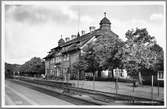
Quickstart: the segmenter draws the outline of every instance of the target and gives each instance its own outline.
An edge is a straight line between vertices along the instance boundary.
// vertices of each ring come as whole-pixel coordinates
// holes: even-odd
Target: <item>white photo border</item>
[[[78,105],[74,106],[70,105],[61,106],[51,105],[31,105],[33,106],[24,105],[18,106],[20,105],[11,105],[9,106],[5,105],[5,78],[4,74],[5,70],[4,71],[5,65],[4,66],[5,60],[5,42],[5,5],[106,5],[115,6],[134,5],[162,5],[164,8],[164,20],[165,24],[164,25],[165,33],[164,33],[166,37],[166,2],[164,1],[2,1],[1,6],[2,14],[1,19],[2,25],[1,34],[2,38],[1,43],[1,57],[2,55],[1,62],[1,106],[4,108],[165,108],[166,106],[166,47],[165,45],[164,54],[164,106],[137,106],[126,105],[120,106],[116,105],[112,106],[86,106]]]

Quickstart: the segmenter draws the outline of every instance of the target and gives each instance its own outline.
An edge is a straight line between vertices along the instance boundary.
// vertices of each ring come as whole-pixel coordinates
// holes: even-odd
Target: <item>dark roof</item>
[[[100,25],[105,24],[111,24],[110,20],[105,17],[100,21]]]
[[[62,50],[61,51],[61,53],[66,53],[71,51],[78,50],[94,36],[98,37],[99,36],[103,36],[104,34],[108,34],[110,36],[114,37],[118,37],[118,35],[111,31],[107,31],[99,29],[97,29],[93,31],[85,34],[72,40],[65,42],[65,43],[58,46],[52,49],[51,49],[50,53],[43,59],[51,58],[55,52],[56,51]]]
[[[48,59],[53,57],[54,56],[54,52],[49,52],[49,54],[45,57],[42,59]]]
[[[48,52],[49,54],[45,57],[42,59],[48,59],[54,57],[55,50],[56,51],[58,51],[62,49],[60,48],[62,47],[58,46],[54,48],[53,48]]]
[[[64,39],[62,37],[58,42],[59,45],[61,45],[65,43]]]

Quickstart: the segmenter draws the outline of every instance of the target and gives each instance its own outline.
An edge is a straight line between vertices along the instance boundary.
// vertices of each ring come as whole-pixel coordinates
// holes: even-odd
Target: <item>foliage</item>
[[[41,74],[45,72],[44,69],[45,71],[44,67],[45,69],[44,65],[44,61],[42,59],[35,57],[30,60],[26,62],[20,67],[20,71],[23,72],[39,73]]]
[[[97,70],[100,73],[102,70],[111,69],[119,66],[120,68],[121,64],[120,62],[119,56],[116,56],[116,54],[118,50],[122,45],[123,47],[123,41],[117,38],[119,37],[112,36],[109,34],[102,34],[104,35],[97,36],[96,40],[89,43],[83,48],[83,52],[84,52],[80,58],[80,61],[76,62],[74,66],[76,68],[80,68],[80,69],[85,71],[86,72],[92,72],[94,75]]]
[[[124,42],[117,37],[112,36],[108,34],[104,34],[96,37],[99,37],[94,41],[90,43],[86,46],[83,49],[83,53],[84,52],[80,58],[80,61],[76,62],[73,67],[73,68],[82,70],[95,73],[96,71],[100,71],[108,69],[113,69],[117,67],[120,68],[126,68],[126,69],[130,75],[140,78],[139,80],[141,80],[140,75],[141,77],[141,73],[145,73],[146,75],[150,75],[150,72],[156,73],[159,70],[163,70],[164,66],[163,65],[163,60],[164,53],[162,47],[159,46],[156,42],[155,37],[154,37],[150,35],[149,34],[145,28],[142,29],[136,28],[136,30],[133,29],[126,32],[125,37],[128,39]]]
[[[124,66],[132,76],[137,76],[139,72],[143,71],[144,70],[150,70],[156,72],[158,68],[157,69],[156,65],[160,65],[161,67],[163,60],[163,50],[156,42],[154,37],[149,35],[146,29],[145,28],[141,29],[136,28],[136,30],[128,30],[125,35],[126,35],[127,41],[126,41],[124,46],[119,50],[118,55],[122,55],[122,61],[124,64]]]
[[[113,36],[109,36],[106,34],[98,38],[94,46],[95,46],[94,50],[95,48],[96,59],[100,65],[100,67],[104,70],[109,69],[107,68],[112,69],[117,67],[121,68],[122,66],[120,59],[120,57],[116,55],[119,49],[120,48],[124,45],[123,41],[118,38]]]
[[[82,61],[86,61],[82,63],[86,63],[86,71],[88,72],[92,72],[94,75],[95,71],[96,71],[100,69],[98,61],[96,57],[96,54],[95,47],[94,43],[89,43],[85,49],[84,50],[84,54],[82,56]]]
[[[5,63],[5,77],[11,77],[12,76],[14,72],[18,72],[19,70],[20,65],[16,64],[13,64]]]
[[[84,60],[82,56],[80,56],[80,59],[74,63],[72,65],[71,74],[73,79],[77,79],[78,78],[78,73],[81,73],[79,75],[80,75],[80,79],[81,78],[81,74],[82,71],[86,71],[88,66],[87,62]],[[83,73],[82,75],[84,75]]]

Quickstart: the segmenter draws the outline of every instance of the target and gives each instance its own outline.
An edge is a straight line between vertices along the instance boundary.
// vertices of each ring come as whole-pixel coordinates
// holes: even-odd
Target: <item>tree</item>
[[[98,73],[99,78],[101,75],[101,71],[104,70],[108,69],[112,70],[112,69],[117,67],[121,67],[121,61],[119,56],[116,56],[117,53],[119,48],[123,46],[124,43],[116,36],[111,36],[113,35],[107,33],[102,35],[97,36],[96,40],[94,41],[93,41],[83,48],[83,52],[85,53],[81,56],[80,62],[77,62],[77,68],[80,68],[87,72],[92,72],[95,77],[95,72],[99,72]]]
[[[83,76],[85,71],[87,71],[88,65],[86,61],[85,61],[83,56],[80,56],[80,59],[76,62],[72,64],[72,70],[71,68],[72,72],[71,71],[73,78],[73,79],[77,79],[77,77],[78,79],[80,78],[84,77]],[[79,75],[79,78],[78,78],[77,74],[78,76],[78,73],[82,73],[80,72],[84,73],[81,75]]]
[[[139,82],[140,83],[142,84],[141,72],[144,70],[150,70],[155,72],[156,71],[155,68],[156,64],[158,64],[158,60],[161,60],[162,63],[163,57],[163,49],[157,44],[156,43],[155,38],[152,36],[150,36],[145,28],[141,29],[136,28],[136,30],[128,30],[125,35],[127,39],[124,46],[119,50],[118,55],[122,55],[121,59],[124,64],[124,67],[128,70],[129,74],[135,78],[136,77],[138,78]]]
[[[20,65],[16,64],[13,64],[5,63],[5,78],[9,78],[13,76],[14,72],[15,72],[15,73],[19,71],[19,69]]]
[[[25,75],[25,73],[28,74],[34,75],[35,74],[44,74],[45,70],[44,61],[41,59],[37,57],[35,57],[30,60],[26,62],[20,67],[20,71],[24,73]]]
[[[122,68],[122,64],[119,56],[117,56],[117,53],[120,48],[124,45],[124,42],[117,37],[111,36],[107,35],[109,34],[104,34],[104,35],[99,37],[95,43],[94,47],[95,51],[96,57],[95,57],[98,62],[100,66],[101,70],[105,70],[108,69],[112,71],[113,69],[117,67]],[[112,73],[112,78],[113,76],[113,71]]]
[[[83,49],[84,53],[83,54],[79,56],[79,60],[77,62],[73,63],[72,68],[74,74],[75,72],[75,75],[78,75],[78,72],[82,73],[85,72],[89,72],[93,73],[94,76],[92,77],[95,77],[95,73],[98,69],[99,71],[99,65],[96,60],[95,57],[94,44],[92,43],[88,43],[88,45]]]
[[[95,79],[95,72],[100,70],[99,64],[97,58],[96,57],[95,44],[94,43],[90,43],[84,48],[83,52],[84,50],[84,54],[82,56],[82,61],[85,65],[87,67],[83,67],[87,69],[84,71],[88,72],[92,72],[93,74],[93,91],[95,88],[95,81],[94,83]]]
[[[92,72],[93,74],[93,80],[94,82],[95,80],[95,73],[98,72],[98,76],[100,76],[102,70],[111,69],[112,69],[121,65],[120,60],[118,56],[115,56],[118,50],[122,45],[123,47],[123,41],[122,41],[116,36],[112,34],[113,35],[106,33],[105,34],[97,36],[96,40],[92,41],[93,42],[86,44],[88,45],[84,47],[83,50],[84,53],[82,55],[80,60],[77,64],[77,67],[75,68],[80,68],[86,72]],[[95,84],[93,81],[93,88],[94,90]]]

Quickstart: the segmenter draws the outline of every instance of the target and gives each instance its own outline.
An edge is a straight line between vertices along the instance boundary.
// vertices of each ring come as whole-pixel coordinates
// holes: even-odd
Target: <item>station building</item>
[[[111,24],[110,20],[106,17],[106,13],[98,25],[101,26],[97,29],[96,30],[94,26],[89,27],[90,31],[89,33],[85,33],[85,31],[81,31],[81,36],[79,33],[76,35],[71,35],[71,39],[68,37],[65,38],[65,41],[61,36],[61,38],[58,42],[58,46],[50,50],[48,55],[44,58],[45,60],[45,75],[47,75],[49,77],[56,77],[63,78],[66,80],[70,78],[70,71],[72,64],[79,60],[80,55],[82,55],[83,51],[83,49],[87,44],[92,42],[96,40],[98,37],[102,36],[109,37],[114,38],[112,37],[118,38],[118,35],[114,33],[111,29]]]

